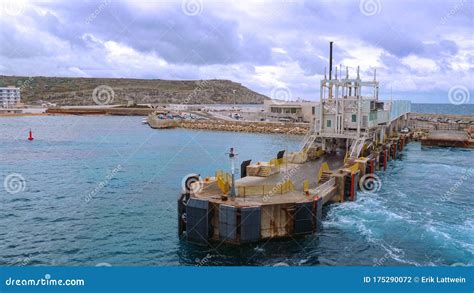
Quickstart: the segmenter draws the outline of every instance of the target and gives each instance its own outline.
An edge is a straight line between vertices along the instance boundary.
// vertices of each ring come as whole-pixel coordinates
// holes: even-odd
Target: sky
[[[2,0],[0,6],[0,75],[79,77],[103,77],[188,80],[205,79],[229,79],[271,97],[282,90],[292,99],[319,100],[319,83],[328,65],[329,41],[334,41],[334,64],[348,66],[350,76],[355,78],[357,65],[363,78],[372,79],[376,68],[382,99],[407,99],[413,102],[444,103],[474,103],[474,37],[474,0],[395,1],[383,0],[327,1],[278,0],[272,1],[209,1],[205,0],[161,1],[119,1],[109,0],[87,1],[46,1]]]

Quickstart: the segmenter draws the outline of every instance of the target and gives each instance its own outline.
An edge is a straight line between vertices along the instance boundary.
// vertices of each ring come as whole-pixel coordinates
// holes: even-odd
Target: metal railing
[[[315,193],[318,194],[325,192],[328,189],[334,186],[336,182],[334,177],[324,183],[319,186],[315,188]]]
[[[268,195],[270,196],[276,194],[283,194],[295,190],[294,184],[291,180],[287,180],[279,184],[273,185],[267,185],[245,186],[237,186],[236,188],[238,197],[261,195]]]
[[[317,136],[315,133],[315,124],[311,123],[310,128],[306,134],[303,140],[300,145],[300,152],[302,152],[306,149],[309,148],[314,141],[317,137]]]
[[[286,159],[285,158],[281,158],[279,159],[275,158],[271,160],[270,160],[269,164],[272,166],[276,166],[277,167],[281,166],[281,165],[286,163]]]

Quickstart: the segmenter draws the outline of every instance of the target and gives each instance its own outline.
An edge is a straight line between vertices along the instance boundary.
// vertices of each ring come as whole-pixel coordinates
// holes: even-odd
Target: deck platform
[[[231,244],[244,244],[274,238],[311,234],[317,232],[321,225],[323,205],[333,202],[355,201],[357,197],[357,191],[365,177],[378,170],[386,169],[388,159],[395,160],[410,138],[409,134],[387,139],[385,143],[379,145],[356,160],[344,160],[343,154],[326,154],[316,159],[296,164],[283,161],[279,164],[277,172],[267,176],[247,176],[235,180],[236,198],[231,198],[229,189],[230,175],[219,170],[214,177],[208,177],[198,183],[200,188],[182,194],[178,200],[179,234],[185,233],[188,241],[203,245],[209,245],[213,242],[223,242]],[[266,167],[266,162],[260,164]]]
[[[205,199],[215,203],[229,205],[237,207],[255,205],[255,206],[266,205],[290,203],[301,201],[308,201],[309,197],[304,192],[304,181],[308,179],[308,189],[314,189],[318,187],[318,171],[321,167],[323,163],[327,163],[330,169],[335,170],[341,168],[344,164],[344,156],[335,154],[333,155],[327,155],[314,161],[310,161],[300,164],[285,163],[280,166],[280,172],[267,177],[247,176],[236,180],[237,196],[234,200],[229,199],[223,200],[221,191],[216,184],[211,183],[195,194],[196,198]],[[274,186],[287,180],[290,177],[294,186],[294,190],[283,193],[273,190]],[[253,188],[261,190],[260,194],[254,195],[248,195],[244,194],[245,188]]]
[[[322,207],[326,204],[357,200],[357,192],[366,177],[378,170],[386,169],[387,161],[396,159],[410,138],[410,134],[389,138],[383,143],[363,152],[362,156],[355,160],[349,159],[342,154],[327,153],[316,159],[298,163],[289,163],[283,159],[266,163],[261,161],[260,166],[270,166],[278,171],[259,176],[246,176],[235,180],[236,197],[230,197],[231,175],[222,171],[217,171],[214,177],[208,177],[198,182],[199,189],[192,188],[178,199],[179,233],[185,233],[188,241],[203,245],[209,245],[213,242],[223,242],[233,244],[240,244],[260,241],[266,239],[311,234],[316,233],[322,224]]]

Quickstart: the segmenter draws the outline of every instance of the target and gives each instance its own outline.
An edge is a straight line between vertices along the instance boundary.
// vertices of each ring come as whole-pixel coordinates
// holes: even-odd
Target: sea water
[[[386,172],[377,172],[381,185],[369,192],[359,192],[357,201],[326,206],[323,211],[323,227],[317,235],[268,241],[242,246],[215,244],[210,247],[199,247],[179,239],[177,231],[177,197],[180,191],[183,177],[192,172],[211,177],[217,169],[230,170],[230,163],[227,154],[230,147],[235,147],[239,160],[265,161],[275,157],[278,150],[296,150],[303,137],[177,129],[156,131],[141,123],[142,117],[72,116],[48,116],[44,117],[18,117],[0,118],[0,265],[108,265],[117,266],[140,265],[414,265],[474,265],[474,184],[474,151],[458,149],[423,149],[417,142],[409,143],[398,160],[390,162]],[[31,127],[35,139],[28,142],[27,137]]]

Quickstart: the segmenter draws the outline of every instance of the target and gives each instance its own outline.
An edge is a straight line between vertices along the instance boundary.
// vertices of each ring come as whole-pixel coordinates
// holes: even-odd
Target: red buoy
[[[28,140],[31,141],[34,139],[32,135],[32,132],[30,128]]]

